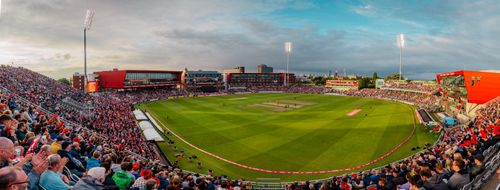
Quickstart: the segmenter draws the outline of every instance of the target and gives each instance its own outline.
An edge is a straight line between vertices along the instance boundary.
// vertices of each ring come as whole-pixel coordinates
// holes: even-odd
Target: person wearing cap
[[[88,190],[86,189],[95,190],[100,190],[104,189],[103,181],[104,183],[106,176],[105,174],[106,170],[104,167],[93,167],[88,171],[86,176],[82,177],[75,185],[72,190]]]
[[[153,177],[153,172],[152,174],[151,170],[145,169],[141,171],[140,176],[142,176],[138,178],[131,187],[132,188],[137,188],[142,189],[146,188],[146,182]]]
[[[0,103],[0,112],[2,112],[7,109],[6,108],[7,105],[3,103]]]
[[[64,141],[64,138],[60,136],[58,137],[57,137],[56,141],[55,141],[51,144],[51,148],[54,154],[57,154],[59,150],[63,149],[62,148],[61,144],[62,145]]]

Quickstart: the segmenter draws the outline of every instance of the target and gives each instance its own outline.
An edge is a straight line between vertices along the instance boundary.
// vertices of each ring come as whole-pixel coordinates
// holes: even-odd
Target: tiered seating
[[[0,147],[5,155],[0,158],[0,189],[11,184],[5,176],[16,172],[14,164],[25,169],[17,175],[29,175],[28,188],[64,189],[73,184],[75,189],[93,187],[98,189],[117,187],[121,189],[131,188],[186,189],[252,189],[252,183],[242,180],[231,180],[224,176],[203,176],[187,173],[177,168],[163,166],[155,161],[158,157],[153,146],[142,135],[130,104],[176,96],[190,96],[188,92],[181,90],[161,90],[142,92],[108,92],[87,96],[49,78],[26,69],[7,66],[0,66],[0,85],[3,89],[0,95],[0,124]],[[316,182],[296,182],[285,185],[289,189],[392,189],[425,188],[454,189],[467,188],[478,189],[499,165],[498,143],[500,136],[500,99],[491,102],[478,111],[478,117],[468,125],[445,130],[440,140],[433,146],[429,145],[424,151],[396,163],[372,170],[334,177]],[[433,106],[436,100],[432,95],[420,93],[365,89],[358,91],[334,92],[355,96],[393,99],[412,103],[424,108]],[[321,87],[291,87],[283,90],[291,92],[325,93],[330,91]],[[76,107],[89,101],[93,103],[94,107],[90,114],[82,114]],[[68,178],[51,177],[52,173],[62,173]],[[65,98],[71,98],[71,107],[62,103]],[[266,88],[253,90],[270,90]]]

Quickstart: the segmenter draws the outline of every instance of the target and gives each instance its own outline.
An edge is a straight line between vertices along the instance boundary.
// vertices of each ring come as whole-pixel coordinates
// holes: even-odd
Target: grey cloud
[[[63,54],[65,55],[63,56],[65,60],[67,60],[71,59],[71,56],[68,52],[67,54]]]
[[[225,0],[203,1],[83,1],[41,1],[3,0],[0,34],[0,62],[5,63],[15,59],[27,59],[22,65],[56,78],[65,77],[75,72],[83,72],[83,42],[82,25],[86,8],[95,9],[96,13],[92,29],[87,36],[87,52],[90,71],[115,68],[128,69],[146,68],[151,69],[215,69],[220,70],[238,65],[246,66],[250,70],[254,70],[258,64],[264,63],[283,71],[285,61],[283,42],[292,41],[294,45],[291,61],[291,71],[298,73],[323,73],[346,68],[349,73],[371,74],[374,70],[381,74],[397,72],[399,63],[399,50],[394,44],[394,34],[385,33],[377,28],[361,26],[349,31],[334,30],[322,31],[318,26],[308,25],[296,27],[285,27],[266,17],[253,17],[247,15],[267,15],[277,10],[290,9],[306,9],[316,6],[310,1],[298,1],[290,4],[286,1],[235,1]],[[499,4],[489,0],[471,2],[451,1],[425,2],[410,8],[405,2],[366,2],[351,9],[365,16],[396,20],[416,28],[414,32],[408,35],[408,44],[404,52],[404,72],[408,77],[433,79],[435,73],[461,69],[465,65],[469,69],[500,69],[499,60],[500,29],[494,26],[500,22]],[[59,58],[53,57],[59,53]]]

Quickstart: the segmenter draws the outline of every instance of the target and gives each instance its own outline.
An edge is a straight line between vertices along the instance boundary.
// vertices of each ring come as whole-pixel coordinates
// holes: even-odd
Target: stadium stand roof
[[[148,120],[148,119],[141,110],[140,110],[137,109],[133,111],[134,117],[135,115],[136,120],[140,121],[143,120]]]
[[[139,121],[139,125],[141,129],[142,130],[144,130],[142,131],[149,129],[154,129],[153,124],[152,126],[151,122],[147,121],[141,121],[140,123]]]
[[[145,130],[144,129],[143,133],[146,139],[146,140],[150,141],[148,140],[153,140],[157,142],[163,142],[164,140],[157,131],[153,128],[150,128]]]
[[[156,126],[158,130],[160,130],[163,134],[164,132],[164,131],[162,127],[161,128],[159,124],[158,126],[158,124],[148,112],[145,112],[145,113],[150,120],[154,125],[155,126]]]

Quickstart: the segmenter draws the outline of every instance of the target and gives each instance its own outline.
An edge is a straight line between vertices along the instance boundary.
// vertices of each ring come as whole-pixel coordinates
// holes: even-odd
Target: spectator
[[[0,169],[0,189],[4,190],[11,189],[27,189],[28,187],[28,177],[20,168],[16,167],[8,166],[9,167],[4,167]]]
[[[15,132],[16,132],[17,126],[17,121],[13,119],[12,118],[11,116],[7,114],[4,114],[0,116],[0,122],[1,136],[5,137],[9,139],[14,143],[17,143],[17,140]]]
[[[140,177],[136,180],[132,186],[132,188],[137,188],[142,189],[146,188],[146,182],[153,177],[153,175],[151,171],[147,169],[145,169],[141,171]]]
[[[427,190],[447,190],[449,189],[447,185],[442,179],[440,175],[436,174],[432,175],[431,171],[428,169],[424,169],[419,172],[422,179],[424,188]]]
[[[128,175],[127,170],[130,164],[129,162],[122,162],[121,167],[121,171],[117,172],[113,174],[112,178],[116,185],[120,190],[127,189],[130,185],[132,182],[132,178]]]
[[[48,161],[49,169],[42,173],[42,174],[40,178],[40,186],[47,190],[61,190],[68,189],[71,187],[67,184],[69,184],[69,180],[66,176],[62,175],[62,172],[63,168],[68,161],[68,159],[66,158],[62,158],[58,155],[57,154],[53,154],[48,157]]]
[[[102,167],[94,167],[89,170],[88,169],[87,175],[81,178],[75,185],[73,189],[74,190],[88,190],[86,189],[95,190],[101,190],[105,188],[106,187],[102,184],[105,180],[106,176],[105,175],[106,169]]]
[[[76,158],[72,156],[69,152],[72,148],[72,143],[68,142],[69,141],[64,141],[61,146],[61,150],[58,151],[58,153],[62,158],[66,158],[69,160],[66,166],[70,171],[80,177],[84,175],[82,174],[86,171],[82,164],[79,160],[79,158]]]
[[[144,189],[147,190],[154,190],[156,189],[157,181],[153,179],[151,179],[146,182],[145,187]]]
[[[118,189],[113,179],[114,172],[111,168],[111,162],[113,162],[109,159],[106,160],[105,160],[101,163],[101,167],[104,167],[106,170],[105,177],[105,181],[102,183],[105,185],[106,189]]]
[[[55,141],[51,144],[51,148],[54,154],[57,154],[59,151],[60,149],[61,151],[63,142],[65,142],[64,138],[59,136],[60,137],[57,137],[56,141]]]
[[[471,180],[475,178],[478,175],[482,173],[485,169],[485,167],[483,163],[484,159],[484,156],[482,154],[478,154],[474,156],[474,165],[470,170],[470,178]]]
[[[11,160],[11,159],[14,155],[14,143],[9,139],[4,137],[0,137],[0,168],[1,168],[12,165]]]
[[[465,170],[464,171],[465,166],[465,162],[462,160],[457,160],[453,162],[453,169],[454,173],[450,178],[448,182],[449,189],[454,190],[459,190],[466,184],[470,182],[469,177]]]
[[[86,169],[89,170],[94,167],[98,167],[100,164],[100,155],[99,151],[94,151],[92,155],[93,155],[91,159],[87,160],[87,164]]]

